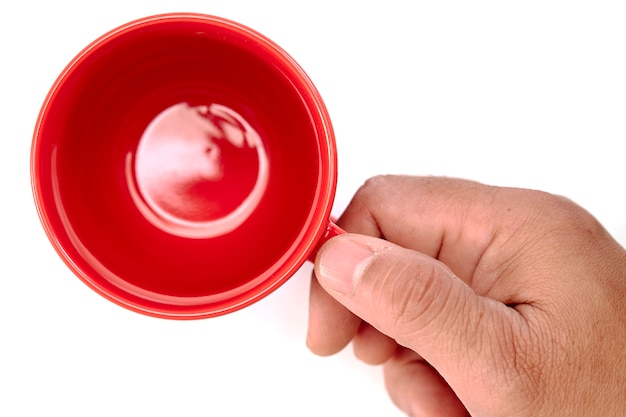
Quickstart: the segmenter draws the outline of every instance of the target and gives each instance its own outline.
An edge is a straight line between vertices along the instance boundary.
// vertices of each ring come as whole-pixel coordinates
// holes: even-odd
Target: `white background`
[[[263,301],[243,311],[216,319],[187,322],[159,320],[131,313],[100,298],[70,273],[48,243],[37,217],[30,192],[29,171],[30,142],[37,113],[51,84],[71,58],[96,37],[130,20],[161,12],[192,11],[225,16],[258,30],[286,49],[302,66],[319,89],[330,111],[338,140],[339,176],[335,213],[339,215],[360,184],[371,175],[390,173],[459,176],[493,184],[534,188],[566,195],[591,211],[624,246],[626,242],[626,177],[624,144],[626,135],[626,7],[622,1],[380,1],[169,1],[81,2],[70,0],[20,0],[0,5],[0,195],[0,416],[399,416],[384,390],[380,368],[371,368],[354,360],[350,348],[332,358],[318,358],[306,350],[305,340],[310,264],[303,267],[285,286]]]

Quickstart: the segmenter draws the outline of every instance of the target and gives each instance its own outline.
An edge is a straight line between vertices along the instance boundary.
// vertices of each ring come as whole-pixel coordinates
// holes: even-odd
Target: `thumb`
[[[344,234],[329,240],[320,250],[315,261],[315,273],[320,284],[328,293],[358,316],[400,344],[417,352],[445,377],[451,384],[455,378],[453,374],[467,376],[467,368],[463,373],[461,367],[483,365],[483,372],[493,369],[494,354],[503,336],[508,336],[505,340],[511,340],[510,334],[504,334],[504,329],[513,327],[509,309],[503,304],[487,298],[478,296],[467,284],[457,277],[441,262],[424,254],[397,246],[387,241],[367,236],[352,234]],[[462,378],[459,383],[468,383]]]

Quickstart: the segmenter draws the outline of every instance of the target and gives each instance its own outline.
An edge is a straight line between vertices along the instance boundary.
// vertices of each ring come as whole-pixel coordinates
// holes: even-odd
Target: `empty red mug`
[[[329,219],[336,186],[336,148],[330,119],[319,93],[302,69],[284,50],[256,31],[226,19],[198,14],[168,14],[144,18],[124,25],[104,35],[81,51],[58,77],[45,100],[35,128],[31,154],[31,175],[35,203],[47,236],[62,259],[79,278],[104,297],[130,310],[161,318],[190,319],[211,317],[240,309],[269,294],[293,275],[327,238],[341,232]]]

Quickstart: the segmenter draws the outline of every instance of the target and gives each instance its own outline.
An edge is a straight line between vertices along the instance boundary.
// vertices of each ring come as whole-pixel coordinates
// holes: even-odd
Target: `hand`
[[[409,415],[420,416],[620,416],[626,415],[626,253],[590,214],[567,199],[535,191],[492,187],[461,180],[437,178],[377,177],[364,184],[337,223],[350,233],[330,239],[318,252],[312,283],[307,344],[312,351],[323,356],[336,353],[352,341],[356,356],[370,364],[384,364],[385,385],[394,403]]]

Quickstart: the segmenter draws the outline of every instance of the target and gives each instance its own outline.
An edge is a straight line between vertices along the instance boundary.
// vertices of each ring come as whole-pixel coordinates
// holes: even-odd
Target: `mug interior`
[[[266,295],[282,283],[305,261],[327,223],[335,186],[335,148],[329,118],[317,92],[302,70],[275,44],[248,28],[219,18],[194,15],[167,15],[133,22],[107,34],[85,49],[62,73],[47,98],[38,121],[33,144],[32,172],[35,198],[45,229],[58,252],[81,279],[101,294],[123,306],[142,313],[169,318],[201,318],[236,310]],[[182,209],[171,211],[190,224],[190,233],[160,226],[149,204],[142,206],[142,173],[141,142],[148,128],[168,109],[202,111],[213,108],[232,125],[244,124],[260,138],[265,163],[257,151],[238,158],[239,163],[220,163],[224,170],[214,178],[231,178],[216,192],[207,178],[187,195],[213,195],[224,206],[244,199],[246,190],[250,190],[264,162],[266,178],[253,210],[235,226],[214,233],[192,232],[195,222],[210,231],[209,204],[182,202]],[[180,156],[164,149],[152,165],[157,191],[180,171],[192,167],[197,155]],[[245,146],[239,139],[219,142],[221,159]],[[166,166],[172,158],[176,160],[170,172]]]

